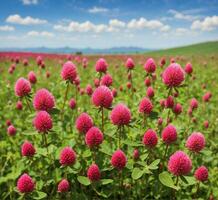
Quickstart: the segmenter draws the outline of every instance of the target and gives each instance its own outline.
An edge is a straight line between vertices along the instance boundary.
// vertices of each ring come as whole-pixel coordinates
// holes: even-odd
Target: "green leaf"
[[[101,181],[99,181],[103,184],[101,185],[106,185],[114,182],[113,181],[112,179],[101,179]]]
[[[58,114],[60,113],[60,110],[56,108],[54,108],[50,111],[48,112],[51,114],[55,114],[53,115]]]
[[[20,133],[23,135],[28,135],[26,136],[30,135],[29,136],[33,135],[37,135],[38,133],[34,130],[30,131],[29,129],[28,131],[24,131]]]
[[[188,176],[181,176],[181,179],[188,185],[192,185],[196,184],[196,181],[194,177]]]
[[[145,171],[138,169],[140,168],[134,168],[132,172],[132,177],[135,181],[136,180],[142,177],[142,176],[144,172]]]
[[[83,158],[86,158],[91,156],[92,155],[90,150],[88,149],[84,151],[82,155]]]
[[[47,194],[43,192],[39,191],[35,191],[37,192],[34,192],[33,199],[43,199],[47,197]]]
[[[79,182],[80,183],[83,185],[87,186],[91,184],[90,180],[86,177],[84,176],[78,176],[77,179]]]
[[[166,171],[164,173],[163,171],[160,175],[159,173],[159,179],[162,184],[168,187],[172,188],[176,190],[179,190],[179,187],[175,186],[172,178],[170,174]]]
[[[158,169],[158,164],[160,163],[160,159],[157,159],[151,163],[148,167],[150,168],[148,169]]]

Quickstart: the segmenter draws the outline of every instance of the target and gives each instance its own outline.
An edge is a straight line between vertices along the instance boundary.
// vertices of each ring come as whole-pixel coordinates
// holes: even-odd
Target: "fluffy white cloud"
[[[34,5],[38,4],[38,0],[21,0],[24,5],[32,5],[33,4]]]
[[[211,17],[209,16],[205,18],[202,21],[198,20],[194,21],[191,26],[191,29],[194,30],[210,31],[215,30],[213,29],[218,28],[218,16],[213,16]]]
[[[4,26],[0,26],[0,31],[14,31],[15,29],[15,28],[11,26],[6,25]]]
[[[48,22],[46,20],[37,18],[33,18],[29,16],[23,18],[19,15],[17,14],[13,15],[8,16],[8,18],[6,20],[6,22],[15,24],[26,25],[31,25],[44,24]]]
[[[159,31],[164,32],[168,32],[171,28],[169,25],[165,25],[159,29],[161,30]]]
[[[113,19],[109,21],[109,25],[112,27],[122,28],[125,27],[126,23],[125,25],[125,22],[115,19]]]
[[[36,36],[48,37],[52,37],[55,35],[53,33],[45,31],[40,32],[36,31],[31,31],[27,33],[27,36],[34,36],[38,37]]]
[[[109,11],[109,9],[101,7],[97,7],[95,6],[92,8],[88,9],[88,12],[91,13],[104,13]]]
[[[192,21],[198,18],[198,16],[195,16],[183,13],[172,9],[171,9],[167,12],[171,14],[172,14],[174,18],[183,20]]]

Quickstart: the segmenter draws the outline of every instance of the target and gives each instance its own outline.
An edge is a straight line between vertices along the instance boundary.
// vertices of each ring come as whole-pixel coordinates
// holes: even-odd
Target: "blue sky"
[[[0,48],[7,47],[37,47],[41,46],[52,47],[61,47],[65,46],[74,47],[79,47],[106,48],[120,46],[133,46],[149,48],[165,48],[212,40],[218,40],[218,0],[212,0],[208,1],[204,0],[143,0],[67,0],[5,0],[0,7]]]

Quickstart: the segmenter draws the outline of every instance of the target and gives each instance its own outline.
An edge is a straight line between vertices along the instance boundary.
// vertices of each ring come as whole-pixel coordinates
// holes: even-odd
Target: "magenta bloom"
[[[9,136],[14,136],[16,133],[17,132],[15,127],[13,125],[9,125],[8,129],[7,127],[7,132]]]
[[[96,71],[102,73],[106,73],[108,65],[105,60],[106,59],[100,58],[96,63],[95,67]]]
[[[21,101],[19,101],[16,103],[16,107],[18,110],[22,110],[23,106]]]
[[[67,61],[63,66],[62,68],[61,75],[62,79],[67,81],[67,80],[71,82],[72,83],[74,82],[77,77],[77,71],[76,67],[71,61]]]
[[[151,58],[149,58],[146,62],[144,66],[144,70],[145,69],[147,73],[151,73],[155,72],[156,68],[156,65],[153,59]]]
[[[117,104],[113,109],[111,113],[110,118],[113,124],[116,125],[120,126],[127,125],[130,123],[131,119],[131,113],[128,107],[127,107],[123,104]]]
[[[207,121],[204,121],[204,127],[207,128],[209,127],[209,121],[205,120]]]
[[[144,81],[144,83],[147,87],[151,85],[151,79],[148,77],[146,77]]]
[[[152,103],[148,98],[144,97],[141,101],[139,105],[139,112],[142,113],[149,115],[152,111],[153,109],[153,104]]]
[[[198,107],[198,103],[197,99],[193,98],[192,98],[190,102],[190,106],[192,110],[199,108]]]
[[[37,82],[37,78],[34,72],[32,71],[31,70],[28,74],[28,79],[31,84],[35,84]]]
[[[191,134],[188,138],[186,142],[186,146],[190,151],[197,152],[197,153],[201,151],[205,146],[205,138],[203,134],[199,132],[195,132]]]
[[[21,176],[20,177],[17,182],[17,188],[20,193],[29,193],[33,191],[35,186],[33,179],[27,174],[25,173]]]
[[[94,78],[94,84],[96,88],[100,86],[100,80],[96,78],[95,80]]]
[[[113,96],[111,91],[108,87],[104,86],[99,86],[94,92],[92,95],[92,103],[97,107],[102,107],[107,108],[111,107],[112,102],[113,100]]]
[[[187,74],[192,74],[193,70],[192,65],[191,63],[187,63],[185,67],[185,69],[184,69]]]
[[[110,74],[106,74],[102,77],[101,81],[101,85],[106,85],[104,86],[110,87],[112,85],[113,81],[113,79],[111,75]]]
[[[98,181],[100,180],[101,176],[101,174],[99,168],[96,164],[92,164],[88,169],[87,172],[87,176],[91,182]]]
[[[75,109],[76,105],[76,100],[73,98],[71,98],[69,102],[69,105],[72,110]]]
[[[47,133],[51,128],[52,130],[53,124],[52,119],[50,115],[45,111],[39,111],[36,115],[33,121],[33,123],[37,131],[43,133]]]
[[[90,128],[86,134],[85,139],[86,144],[91,148],[96,147],[97,147],[102,143],[103,139],[103,135],[101,131],[96,127],[91,127],[93,128]]]
[[[173,108],[174,106],[174,98],[171,96],[167,97],[167,98],[164,103],[165,103],[165,108]]]
[[[86,94],[90,96],[93,94],[93,90],[91,85],[89,83],[86,87]]]
[[[86,113],[83,113],[77,118],[76,123],[76,129],[81,133],[86,133],[93,125],[93,121],[91,117]]]
[[[76,154],[72,148],[70,147],[66,147],[61,151],[60,156],[60,164],[64,166],[66,166],[73,165],[76,161]]]
[[[147,89],[146,93],[147,97],[151,99],[153,96],[154,98],[154,91],[152,87],[150,85]]]
[[[115,97],[117,96],[117,91],[114,87],[112,90],[112,94],[114,98]]]
[[[125,64],[125,66],[128,70],[132,70],[133,69],[135,65],[133,60],[131,59],[133,58],[128,58]]]
[[[178,151],[171,155],[170,158],[168,162],[168,169],[173,175],[177,176],[186,175],[191,171],[192,167],[192,162],[188,155],[187,155],[182,151]]]
[[[208,179],[208,169],[204,166],[202,166],[197,169],[196,170],[194,174],[194,175],[196,179],[197,180],[201,182],[207,181]]]
[[[24,78],[19,78],[16,82],[14,90],[15,90],[15,92],[16,96],[21,97],[28,96],[26,95],[30,94],[31,90],[31,86],[29,81]]]
[[[165,144],[169,145],[176,141],[177,139],[177,131],[175,127],[173,125],[169,124],[168,126],[163,129],[162,134],[162,139]]]
[[[209,101],[212,96],[211,92],[206,92],[204,96],[202,98],[204,102],[209,102]]]
[[[156,132],[151,129],[148,129],[145,133],[143,137],[143,143],[146,147],[151,148],[155,147],[157,145],[158,139]]]
[[[163,83],[169,87],[177,87],[181,85],[184,80],[185,74],[184,76],[184,71],[179,64],[175,63],[173,63],[169,65],[164,71],[162,75],[162,77]]]
[[[70,187],[70,185],[67,179],[63,179],[59,182],[58,187],[58,192],[63,193],[69,191]]]
[[[21,148],[21,152],[22,156],[31,157],[35,154],[36,151],[33,145],[29,141],[25,141],[22,145]]]
[[[126,156],[123,152],[122,150],[117,150],[117,152],[116,150],[112,156],[111,161],[112,166],[119,170],[121,170],[126,166],[127,160]]]
[[[177,103],[173,108],[173,112],[177,115],[181,114],[183,110],[182,105],[179,103]]]
[[[53,95],[46,89],[42,88],[44,89],[39,89],[36,93],[33,100],[33,105],[36,111],[37,110],[41,110],[48,111],[52,109],[55,105],[55,99]]]
[[[36,59],[37,64],[38,66],[42,64],[42,60],[43,61],[41,56],[38,56]]]

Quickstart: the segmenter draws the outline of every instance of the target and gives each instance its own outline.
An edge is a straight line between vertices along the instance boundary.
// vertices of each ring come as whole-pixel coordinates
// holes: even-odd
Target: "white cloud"
[[[189,33],[189,30],[185,28],[177,28],[175,31],[176,35],[177,35],[181,36]]]
[[[170,26],[166,25],[161,22],[157,20],[148,20],[144,18],[141,18],[137,20],[133,19],[127,23],[124,22],[117,19],[112,19],[106,24],[95,24],[89,21],[87,21],[80,23],[76,21],[71,21],[70,23],[63,25],[65,24],[58,24],[53,27],[56,30],[64,32],[92,32],[96,33],[107,32],[116,32],[130,30],[139,29],[143,29],[147,28],[152,30],[157,29],[163,32],[166,32],[170,30]]]
[[[6,22],[15,24],[26,25],[31,25],[44,24],[48,22],[46,20],[37,18],[33,18],[29,16],[23,18],[19,15],[17,14],[13,15],[8,16],[8,18],[6,20]]]
[[[38,0],[21,0],[24,6],[25,5],[33,5],[31,4],[35,5],[38,4]]]
[[[52,37],[55,35],[53,33],[45,31],[40,32],[36,31],[31,31],[27,33],[27,36],[32,36],[36,37],[40,36],[45,37]]]
[[[171,9],[167,12],[171,14],[172,14],[174,18],[183,20],[192,21],[198,18],[199,18],[199,16],[195,16],[183,13],[183,12],[176,11],[176,10]]]
[[[0,31],[14,31],[15,29],[15,28],[11,26],[6,25],[4,26],[0,26]]]
[[[213,16],[211,17],[209,16],[205,18],[202,21],[198,20],[194,21],[191,26],[191,29],[194,30],[210,31],[214,30],[214,29],[218,28],[218,16]]]
[[[91,13],[104,13],[109,11],[109,9],[101,7],[97,7],[95,6],[92,8],[88,9],[88,12]]]

